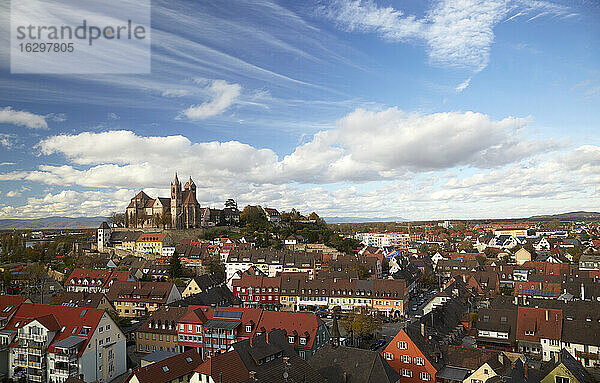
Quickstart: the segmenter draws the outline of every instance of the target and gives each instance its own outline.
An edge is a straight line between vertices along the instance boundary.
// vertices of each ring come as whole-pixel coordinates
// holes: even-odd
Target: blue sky
[[[574,210],[598,210],[600,171],[600,5],[597,1],[477,0],[272,2],[266,1],[152,1],[152,74],[146,75],[10,75],[8,47],[8,7],[1,5],[0,112],[0,218],[99,215],[122,210],[137,190],[143,189],[151,196],[166,196],[175,171],[184,179],[191,175],[199,187],[198,200],[204,206],[220,207],[230,196],[243,205],[250,203],[286,210],[315,211],[323,216],[403,217],[413,219],[517,217]]]

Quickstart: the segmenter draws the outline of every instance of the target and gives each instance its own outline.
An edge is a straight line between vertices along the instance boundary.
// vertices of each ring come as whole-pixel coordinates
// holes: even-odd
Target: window
[[[391,353],[386,352],[384,354],[383,353],[384,359],[389,360],[394,360],[394,355]]]
[[[300,344],[302,345],[306,345],[307,341],[308,340],[304,337],[301,337],[300,340]]]
[[[102,333],[104,330],[103,326],[100,326],[98,330],[99,330],[99,333]]]
[[[289,336],[288,338],[288,342],[291,344],[293,344],[295,340],[294,337],[295,336]]]
[[[402,372],[402,376],[407,377],[412,377],[413,375],[412,371],[407,369],[403,369]]]
[[[526,330],[525,333],[526,336],[534,336],[534,331],[530,331]]]
[[[420,379],[424,381],[430,381],[431,379],[431,375],[429,373],[425,372],[421,372],[420,375]]]
[[[570,381],[571,380],[567,377],[556,376],[555,378],[555,382],[558,383],[569,383]]]
[[[414,364],[418,365],[422,365],[421,366],[425,364],[423,358],[415,357],[414,360]]]
[[[411,363],[411,359],[413,359],[408,355],[402,355],[401,358],[402,362],[405,363]]]
[[[246,325],[246,332],[248,332],[248,333],[252,331],[252,326],[250,325]]]
[[[407,349],[407,343],[402,341],[398,341],[400,342],[397,342],[397,348],[400,349]]]

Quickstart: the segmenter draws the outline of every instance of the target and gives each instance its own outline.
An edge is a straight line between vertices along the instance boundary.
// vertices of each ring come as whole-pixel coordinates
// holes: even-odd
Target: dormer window
[[[306,345],[307,341],[306,337],[301,337],[299,342],[300,342],[301,345]]]
[[[292,344],[295,342],[295,337],[293,336],[288,336],[288,341],[291,345]]]
[[[245,328],[246,332],[249,333],[252,331],[252,325],[246,325]]]

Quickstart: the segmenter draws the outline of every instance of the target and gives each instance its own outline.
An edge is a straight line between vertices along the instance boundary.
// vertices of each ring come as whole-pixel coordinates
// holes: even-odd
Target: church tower
[[[182,199],[182,195],[181,184],[179,181],[176,172],[174,180],[171,184],[171,210],[172,228],[176,229],[181,227]]]

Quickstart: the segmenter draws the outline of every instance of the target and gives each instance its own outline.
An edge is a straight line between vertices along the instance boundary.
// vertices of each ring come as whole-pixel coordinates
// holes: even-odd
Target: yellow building
[[[136,251],[141,253],[152,254],[162,254],[162,250],[166,243],[168,239],[166,233],[144,233],[139,236],[136,242]]]

